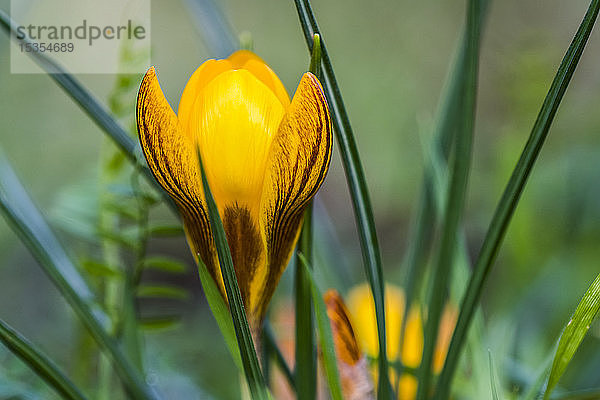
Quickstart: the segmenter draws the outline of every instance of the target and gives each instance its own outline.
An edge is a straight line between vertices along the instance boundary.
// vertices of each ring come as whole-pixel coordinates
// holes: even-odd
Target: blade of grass
[[[322,292],[317,285],[312,275],[312,271],[304,254],[299,254],[299,258],[301,266],[308,279],[312,295],[315,308],[315,312],[319,334],[319,338],[323,361],[323,365],[325,372],[331,395],[334,400],[343,400],[342,392],[339,375],[337,367],[337,361],[329,317],[328,317],[325,304],[323,298]]]
[[[198,269],[202,287],[210,309],[215,319],[231,355],[236,365],[240,371],[244,371],[234,329],[233,323],[227,303],[223,298],[212,277],[204,264],[198,256],[197,260],[198,264]]]
[[[450,345],[444,366],[438,382],[436,399],[447,399],[451,382],[455,372],[472,317],[476,308],[485,282],[493,265],[501,243],[525,185],[546,138],[560,102],[573,75],[598,14],[600,0],[592,0],[580,26],[572,42],[563,59],[546,97],[524,149],[507,185],[496,209],[482,245],[475,267],[464,296],[455,330]]]
[[[40,351],[30,342],[11,327],[4,321],[0,319],[0,341],[26,364],[41,378],[65,399],[76,400],[85,400],[86,398],[67,376],[60,371],[56,364]]]
[[[229,247],[222,222],[215,202],[207,180],[199,148],[197,153],[203,188],[206,200],[208,215],[220,266],[235,332],[247,383],[253,399],[269,399],[268,391],[260,369],[259,363],[238,284]]]
[[[384,280],[380,253],[373,214],[366,181],[350,122],[325,44],[319,29],[309,1],[305,0],[294,0],[308,48],[312,52],[314,34],[319,34],[320,38],[322,61],[322,82],[331,112],[334,129],[352,200],[360,240],[365,272],[373,294],[377,325],[379,348],[379,378],[378,391],[379,399],[392,399],[392,390],[389,383],[384,302]]]
[[[419,381],[417,399],[422,400],[429,396],[432,361],[438,334],[441,314],[444,306],[446,291],[446,286],[455,254],[456,243],[455,239],[459,228],[462,211],[467,190],[468,177],[471,161],[472,144],[474,129],[481,24],[480,17],[481,4],[475,0],[470,0],[467,6],[464,78],[458,110],[460,117],[460,123],[455,139],[455,149],[452,167],[450,173],[450,185],[448,189],[439,248],[434,263],[432,288],[427,304],[428,315],[425,330],[423,355],[419,372]]]
[[[0,210],[4,215],[7,221],[38,261],[45,272],[75,312],[101,349],[109,358],[115,367],[115,371],[121,380],[126,390],[133,399],[155,399],[154,394],[125,357],[114,341],[107,334],[104,328],[107,317],[97,306],[93,293],[68,257],[48,225],[23,188],[7,160],[0,152]]]
[[[297,395],[299,400],[311,400],[315,398],[317,386],[317,353],[314,334],[314,324],[313,309],[310,286],[307,277],[300,264],[299,255],[303,254],[312,265],[313,257],[313,241],[312,212],[313,206],[312,201],[304,215],[304,221],[296,255],[295,292],[296,297],[295,304],[295,371]],[[315,34],[313,40],[313,49],[311,57],[309,71],[318,77],[319,73],[321,60],[319,35]]]
[[[426,163],[419,198],[418,206],[413,224],[411,238],[408,242],[408,250],[406,254],[406,272],[404,284],[406,295],[405,309],[403,315],[407,315],[412,306],[425,269],[429,250],[432,244],[436,210],[440,210],[439,215],[443,214],[443,204],[436,206],[438,197],[445,193],[436,183],[436,170],[433,163],[436,155],[439,160],[439,165],[443,164],[445,169],[450,152],[452,141],[458,125],[458,114],[457,109],[460,103],[461,89],[465,85],[466,43],[467,37],[464,31],[447,79],[446,84],[438,112],[436,125],[434,129],[432,142],[429,149],[430,155],[425,157]],[[483,24],[490,0],[481,0],[479,20]],[[403,319],[399,343],[403,343],[407,319]],[[460,258],[468,259],[461,254],[466,254],[466,248],[459,245]]]
[[[569,364],[584,338],[589,329],[591,324],[596,317],[600,309],[600,273],[595,279],[584,295],[577,307],[573,315],[562,332],[552,366],[546,390],[544,396],[544,400],[547,400]]]
[[[45,53],[39,52],[27,52],[32,58],[75,102],[113,141],[134,165],[141,169],[148,180],[161,194],[164,200],[177,214],[176,206],[164,191],[157,184],[141,155],[141,150],[138,144],[128,135],[126,131],[112,116],[106,107],[102,104],[72,75]],[[18,39],[16,35],[18,24],[9,17],[4,11],[0,10],[0,26],[15,40],[19,43],[31,43],[27,38]]]
[[[300,254],[304,254],[312,259],[312,204],[304,214],[304,221],[297,252],[295,278],[295,372],[295,379],[297,386],[297,395],[299,400],[310,400],[315,398],[316,394],[317,372],[317,356],[314,333],[313,309],[310,284],[308,276],[304,271],[299,258]]]
[[[495,400],[499,400],[499,397],[497,389],[497,385],[495,380],[494,367],[491,351],[489,350],[488,349],[489,363],[490,383],[491,387],[492,399]]]

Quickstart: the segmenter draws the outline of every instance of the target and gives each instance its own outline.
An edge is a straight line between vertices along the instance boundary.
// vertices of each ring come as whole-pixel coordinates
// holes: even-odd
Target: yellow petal
[[[356,322],[356,329],[362,346],[370,357],[377,357],[379,353],[379,345],[377,331],[377,326],[373,299],[369,285],[365,283],[356,287],[350,291],[348,298],[348,304],[351,314]],[[390,360],[396,360],[398,356],[400,330],[401,330],[404,308],[404,292],[399,288],[393,285],[385,284],[385,291],[386,336],[387,348],[387,355]]]
[[[267,86],[279,100],[284,108],[287,108],[290,102],[289,96],[283,85],[277,76],[263,60],[252,52],[245,50],[241,50],[232,54],[228,59],[216,60],[212,59],[205,62],[193,73],[184,90],[179,104],[178,115],[182,125],[187,129],[190,122],[190,116],[194,109],[194,104],[202,90],[214,79],[219,75],[227,71],[242,69],[246,70]]]
[[[413,306],[406,323],[403,343],[401,357],[403,364],[409,367],[416,368],[418,367],[421,361],[422,353],[424,344],[422,320],[418,306]]]
[[[137,100],[137,119],[138,131],[142,149],[149,167],[157,181],[176,203],[184,220],[188,241],[193,253],[201,256],[214,279],[218,282],[221,275],[217,274],[213,247],[207,217],[205,210],[195,146],[188,136],[183,133],[177,117],[165,98],[158,81],[153,66],[147,72],[142,81]]]
[[[364,400],[375,399],[374,386],[368,368],[367,360],[360,349],[350,320],[349,313],[340,295],[334,290],[328,290],[324,296],[324,300],[326,307],[332,330],[338,369],[344,398],[350,400]]]
[[[189,136],[197,141],[203,160],[208,181],[221,214],[242,296],[252,324],[259,324],[262,316],[257,314],[251,287],[257,273],[266,269],[266,244],[260,232],[259,218],[263,187],[271,147],[285,112],[284,108],[278,98],[265,84],[246,69],[230,69],[220,73],[203,87],[193,104],[188,126]]]
[[[318,79],[312,73],[306,73],[302,78],[290,105],[280,125],[271,147],[262,193],[260,222],[262,234],[267,245],[267,263],[265,268],[257,272],[253,282],[251,292],[256,293],[250,303],[258,309],[258,314],[262,315],[287,264],[299,233],[304,210],[324,180],[330,162],[332,146],[332,136],[331,125],[327,103]]]

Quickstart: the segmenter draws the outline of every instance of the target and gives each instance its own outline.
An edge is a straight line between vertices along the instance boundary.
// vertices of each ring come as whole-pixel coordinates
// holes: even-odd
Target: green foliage
[[[544,396],[544,400],[548,399],[573,357],[580,345],[584,337],[589,330],[591,324],[598,314],[600,307],[600,274],[599,274],[584,295],[577,307],[572,317],[567,324],[560,338],[550,373],[546,390]]]

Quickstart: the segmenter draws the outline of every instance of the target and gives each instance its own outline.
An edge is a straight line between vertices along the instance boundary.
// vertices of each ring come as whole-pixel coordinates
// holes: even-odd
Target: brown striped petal
[[[149,167],[157,181],[176,203],[183,218],[189,244],[194,254],[200,255],[214,279],[218,282],[223,280],[216,270],[217,263],[204,204],[204,199],[199,172],[195,144],[189,136],[184,133],[177,117],[164,96],[157,79],[154,66],[147,71],[142,81],[137,100],[137,120],[138,132],[143,152]]]
[[[327,102],[318,79],[312,73],[306,73],[302,78],[290,105],[287,110],[272,143],[262,194],[260,224],[266,245],[267,261],[266,268],[256,272],[252,285],[251,292],[258,294],[257,301],[252,305],[257,308],[254,312],[262,318],[276,286],[289,260],[300,230],[304,210],[324,180],[330,162],[332,147],[332,131]]]
[[[366,358],[361,351],[346,307],[337,291],[330,290],[325,293],[324,298],[327,310],[327,314],[330,320],[338,366],[344,398],[350,400],[366,400],[375,399],[374,386],[369,372]]]

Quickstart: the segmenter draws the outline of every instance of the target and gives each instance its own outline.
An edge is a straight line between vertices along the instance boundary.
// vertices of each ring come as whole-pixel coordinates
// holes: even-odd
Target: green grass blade
[[[331,395],[334,400],[343,400],[342,392],[339,375],[337,367],[337,362],[331,327],[322,293],[315,281],[307,260],[301,253],[299,256],[301,267],[307,277],[311,292],[314,304],[317,323],[317,327],[319,334],[319,339],[325,373],[329,387]]]
[[[27,52],[32,58],[75,102],[113,141],[123,152],[132,163],[140,168],[151,184],[155,186],[163,196],[166,203],[176,210],[175,204],[157,184],[141,155],[141,150],[136,142],[128,135],[126,131],[109,112],[107,108],[103,105],[72,75],[43,52]],[[9,17],[4,11],[0,10],[0,26],[17,41],[27,43],[28,38],[16,39],[16,31],[18,24]]]
[[[203,290],[212,313],[222,334],[229,351],[236,365],[240,371],[244,371],[234,329],[233,322],[227,304],[223,298],[212,277],[204,264],[198,256],[198,270]]]
[[[411,230],[411,236],[408,242],[408,249],[406,255],[406,273],[404,283],[406,298],[404,315],[408,315],[413,303],[425,269],[429,250],[433,241],[434,224],[436,220],[436,204],[436,198],[443,192],[434,178],[436,173],[433,163],[434,157],[425,157],[426,161],[417,209]],[[466,57],[466,34],[464,31],[448,76],[437,114],[433,137],[429,152],[439,158],[439,164],[446,166],[455,132],[458,125],[458,115],[457,108],[460,103],[461,89],[464,85]],[[483,23],[490,0],[482,0],[479,19]],[[400,343],[403,343],[406,319],[402,320]],[[443,205],[439,214],[443,213]]]
[[[304,222],[298,246],[296,261],[295,283],[295,378],[298,400],[312,400],[316,397],[317,375],[317,354],[314,334],[313,303],[309,278],[303,269],[300,254],[304,255],[312,261],[312,204],[304,214]]]
[[[429,395],[431,376],[431,367],[438,333],[441,314],[445,303],[446,286],[455,255],[456,239],[466,195],[471,158],[475,113],[481,23],[480,19],[481,11],[481,4],[476,0],[470,0],[467,7],[464,76],[464,83],[461,89],[460,106],[458,111],[460,115],[460,124],[456,133],[454,161],[450,173],[450,185],[448,189],[439,248],[436,256],[433,274],[432,288],[427,306],[428,314],[425,330],[423,355],[419,375],[419,383],[417,395],[417,399],[422,400]]]
[[[378,386],[379,398],[384,400],[393,398],[391,387],[389,383],[384,303],[384,280],[380,253],[373,214],[366,181],[351,125],[324,41],[317,24],[309,0],[295,0],[297,10],[308,48],[312,52],[314,34],[319,34],[320,38],[322,61],[322,82],[331,112],[334,129],[353,205],[363,257],[365,272],[373,294],[375,306],[380,353],[378,358],[379,368],[379,382]]]
[[[591,324],[596,317],[600,309],[600,273],[588,289],[578,305],[573,315],[562,332],[552,366],[546,390],[544,396],[544,400],[548,399],[550,395],[566,369],[589,329]]]
[[[438,381],[438,399],[447,399],[452,379],[457,367],[462,348],[467,335],[468,329],[485,283],[495,259],[504,236],[525,185],[546,138],[561,100],[572,77],[598,14],[600,4],[600,0],[592,0],[590,5],[574,38],[561,63],[540,111],[525,147],[497,206],[480,251],[475,267],[464,296],[454,334],[448,352],[444,367]]]
[[[253,399],[268,399],[269,395],[261,372],[259,363],[238,284],[229,247],[223,225],[215,202],[207,180],[200,152],[197,151],[198,159],[207,206],[208,215],[226,292],[232,319],[247,383]]]
[[[80,391],[58,368],[55,363],[37,349],[25,338],[0,319],[0,341],[26,364],[41,378],[47,383],[59,394],[65,399],[76,400],[85,400],[86,398]]]
[[[314,399],[317,393],[317,354],[314,333],[313,309],[310,286],[308,282],[308,278],[301,267],[300,254],[304,255],[312,266],[313,258],[313,229],[312,225],[313,215],[313,206],[312,201],[304,215],[304,220],[301,234],[296,254],[295,292],[296,296],[295,307],[295,370],[296,392],[299,400],[309,400]],[[316,33],[313,38],[313,46],[309,69],[315,76],[319,76],[321,60],[320,36]]]
[[[68,257],[41,214],[31,200],[18,180],[7,160],[0,154],[0,210],[13,229],[36,258],[45,272],[81,320],[101,349],[109,358],[115,367],[115,371],[124,385],[126,390],[133,399],[154,399],[155,395],[150,388],[146,386],[143,380],[125,357],[114,341],[107,334],[103,327],[108,318],[97,306],[93,293]]]
[[[488,350],[489,362],[490,384],[491,388],[492,398],[494,400],[499,400],[499,397],[497,388],[497,384],[495,379],[494,366],[491,351]]]

